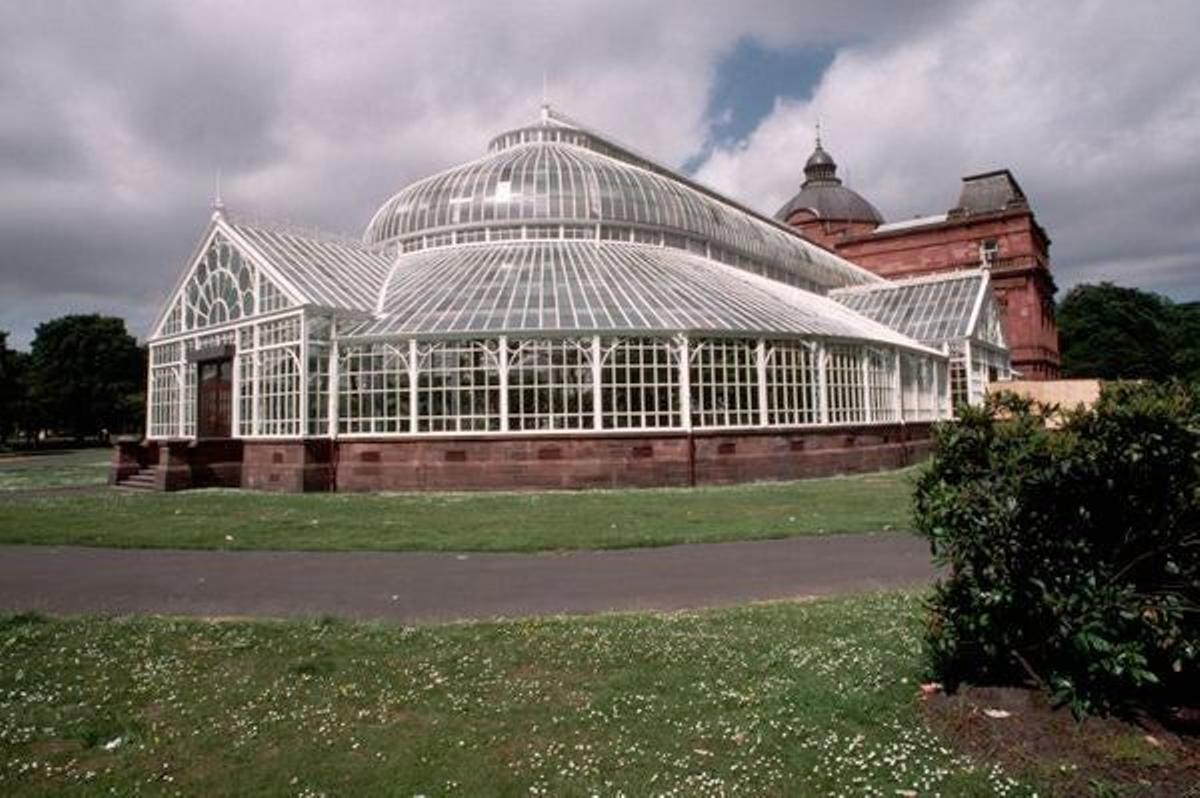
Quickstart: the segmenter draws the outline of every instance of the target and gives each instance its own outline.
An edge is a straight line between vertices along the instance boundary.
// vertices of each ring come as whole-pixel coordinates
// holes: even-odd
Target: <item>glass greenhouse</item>
[[[496,136],[484,157],[417,182],[385,201],[357,241],[248,220],[219,208],[155,326],[150,342],[148,439],[370,439],[449,436],[601,435],[650,430],[669,431],[811,428],[927,422],[950,415],[951,395],[977,399],[986,381],[1004,376],[1008,362],[984,272],[903,283],[890,283],[802,239],[790,229],[628,150],[545,108],[537,123]]]

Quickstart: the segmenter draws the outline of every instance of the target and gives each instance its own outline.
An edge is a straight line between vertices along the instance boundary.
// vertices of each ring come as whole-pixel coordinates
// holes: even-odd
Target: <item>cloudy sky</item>
[[[818,117],[843,176],[892,220],[945,211],[956,201],[960,176],[998,167],[1012,168],[1051,237],[1054,272],[1060,288],[1104,279],[1159,291],[1184,302],[1200,298],[1200,3],[1034,2],[672,2],[292,2],[73,2],[0,0],[0,325],[24,348],[38,322],[71,311],[122,315],[141,337],[207,222],[217,172],[227,205],[246,213],[358,236],[377,206],[410,181],[480,154],[491,134],[535,118],[545,77],[550,101],[562,111],[769,214],[796,190]]]

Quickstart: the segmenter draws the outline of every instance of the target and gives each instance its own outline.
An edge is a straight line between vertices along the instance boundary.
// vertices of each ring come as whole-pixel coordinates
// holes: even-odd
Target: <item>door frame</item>
[[[193,405],[194,421],[197,440],[204,439],[222,440],[234,438],[233,415],[233,370],[236,348],[232,343],[193,350],[188,354],[189,367],[195,369],[195,397]],[[223,361],[228,362],[230,371],[229,387],[230,395],[230,405],[228,423],[229,434],[217,437],[202,435],[201,401],[201,370],[204,365],[214,363],[218,364]]]

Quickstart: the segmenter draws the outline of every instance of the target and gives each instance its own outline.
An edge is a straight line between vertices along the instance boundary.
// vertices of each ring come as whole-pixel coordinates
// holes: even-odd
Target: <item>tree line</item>
[[[1200,302],[1178,303],[1152,292],[1102,282],[1076,286],[1060,301],[1057,312],[1063,377],[1090,377],[1110,380],[1133,379],[1200,381]]]
[[[47,438],[106,441],[116,434],[141,432],[144,423],[147,352],[127,330],[122,318],[92,314],[63,316],[38,325],[29,352],[16,351],[8,346],[8,333],[0,330],[0,445],[34,445]]]
[[[8,348],[8,334],[0,330],[0,446],[16,443],[35,444],[41,437],[105,440],[116,434],[141,432],[144,424],[147,351],[128,332],[121,318],[93,314],[64,316],[38,325],[29,353]],[[1057,309],[1063,376],[1107,379],[1200,380],[1200,302],[1176,303],[1155,293],[1106,283],[1077,285],[1060,302]]]

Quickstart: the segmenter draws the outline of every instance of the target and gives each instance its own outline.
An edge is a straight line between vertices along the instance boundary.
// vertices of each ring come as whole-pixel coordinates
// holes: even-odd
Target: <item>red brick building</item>
[[[958,204],[945,213],[888,224],[870,202],[842,184],[836,175],[836,163],[818,142],[805,167],[805,180],[798,194],[778,211],[775,218],[797,228],[804,237],[883,277],[894,279],[988,266],[1014,368],[1026,379],[1052,379],[1059,374],[1059,349],[1053,297],[1055,290],[1048,251],[1050,242],[1017,181],[1007,169],[964,177]]]

